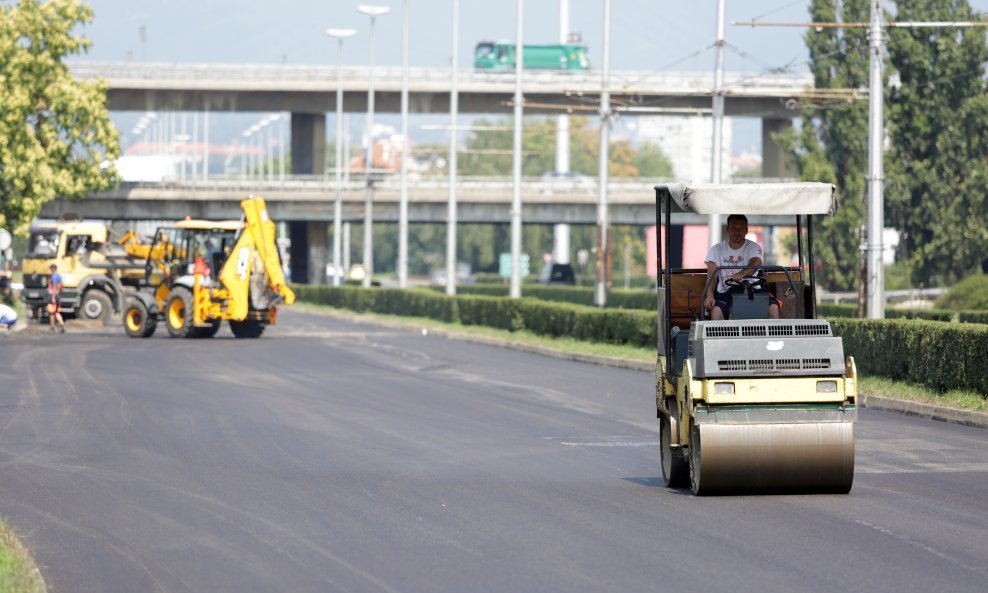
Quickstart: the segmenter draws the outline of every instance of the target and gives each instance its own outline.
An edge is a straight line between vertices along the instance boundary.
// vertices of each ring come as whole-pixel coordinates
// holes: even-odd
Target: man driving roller
[[[746,216],[739,214],[731,214],[727,220],[727,232],[728,238],[712,246],[709,251],[705,260],[708,272],[708,280],[718,267],[720,268],[716,282],[709,280],[703,308],[710,313],[711,320],[729,320],[733,301],[730,284],[739,285],[743,279],[757,272],[757,267],[763,265],[763,251],[761,246],[745,237],[748,231],[748,222]],[[773,319],[779,319],[780,303],[775,297],[770,295],[768,316]],[[737,266],[743,266],[749,266],[742,269]]]

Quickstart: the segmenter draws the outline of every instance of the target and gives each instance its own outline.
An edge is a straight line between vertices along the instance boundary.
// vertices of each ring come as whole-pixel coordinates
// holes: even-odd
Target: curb
[[[950,408],[935,405],[860,393],[862,408],[906,415],[929,420],[962,425],[982,429],[988,429],[988,413]],[[582,353],[571,353],[494,337],[470,334],[442,329],[431,329],[427,332],[444,338],[475,342],[523,351],[560,359],[649,372],[654,372],[655,362],[630,360]],[[326,314],[387,327],[409,328],[409,324],[380,319],[371,319],[356,313],[333,309],[324,311]]]
[[[862,394],[862,407],[877,410],[901,414],[908,416],[984,429],[988,429],[988,413],[950,408],[929,404],[904,400],[898,400],[881,396]]]

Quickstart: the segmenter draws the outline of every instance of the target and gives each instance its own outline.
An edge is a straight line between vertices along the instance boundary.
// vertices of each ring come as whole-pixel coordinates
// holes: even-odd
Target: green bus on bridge
[[[524,69],[553,70],[586,71],[590,69],[586,46],[578,44],[557,44],[553,45],[524,45]],[[477,44],[475,51],[474,68],[478,70],[496,70],[501,71],[514,70],[516,66],[515,44],[511,42],[498,42],[484,41]]]

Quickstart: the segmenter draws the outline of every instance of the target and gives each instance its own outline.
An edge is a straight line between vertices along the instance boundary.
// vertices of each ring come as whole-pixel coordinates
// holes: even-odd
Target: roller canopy
[[[663,184],[655,186],[658,195],[668,192],[681,212],[704,214],[727,214],[764,215],[833,214],[836,209],[835,187],[830,183],[801,182],[796,183],[748,184],[714,184],[688,185],[684,183]]]

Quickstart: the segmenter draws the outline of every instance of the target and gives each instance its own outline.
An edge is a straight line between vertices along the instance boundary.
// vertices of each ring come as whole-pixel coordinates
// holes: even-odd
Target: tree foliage
[[[801,116],[801,124],[778,138],[800,178],[804,180],[832,182],[837,186],[839,205],[836,215],[831,218],[818,217],[814,222],[816,255],[821,266],[816,277],[822,285],[833,290],[853,290],[857,285],[860,263],[859,254],[860,232],[865,213],[868,115],[866,101],[837,101],[808,105]],[[838,89],[867,88],[869,75],[867,30],[858,28],[823,28],[810,30],[805,36],[811,59],[811,68],[817,88]],[[867,0],[813,0],[810,10],[814,22],[861,22],[869,20],[869,6]]]
[[[81,82],[72,78],[64,58],[87,51],[90,41],[72,31],[79,25],[92,21],[93,9],[77,0],[21,0],[14,5],[0,5],[0,227],[9,226],[22,235],[45,203],[57,197],[81,197],[89,192],[109,189],[117,183],[114,167],[103,164],[112,161],[119,155],[118,133],[110,120],[106,105],[106,85],[102,82]]]
[[[913,282],[929,285],[950,284],[978,269],[988,253],[988,116],[988,85],[983,77],[988,54],[984,28],[945,28],[890,29],[888,48],[890,59],[901,81],[890,89],[888,103],[890,150],[887,219],[901,231],[900,249],[911,269]],[[901,0],[897,2],[897,20],[943,22],[981,20],[964,0]]]

